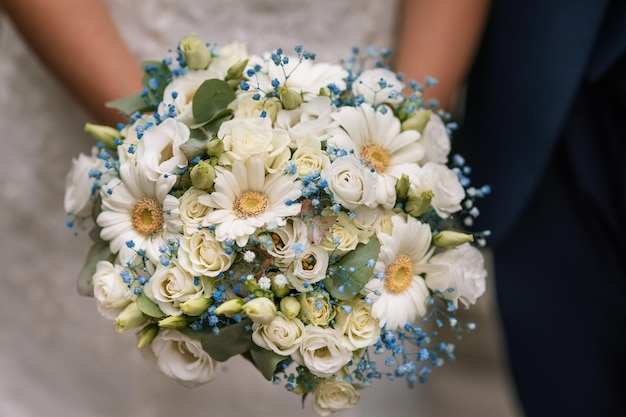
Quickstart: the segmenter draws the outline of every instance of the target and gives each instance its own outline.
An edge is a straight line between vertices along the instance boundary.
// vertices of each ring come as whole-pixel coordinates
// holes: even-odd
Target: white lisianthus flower
[[[189,71],[184,75],[173,80],[164,89],[162,102],[159,104],[158,111],[161,116],[169,115],[173,111],[176,120],[188,126],[194,126],[197,122],[193,116],[192,105],[195,94],[198,89],[203,82],[209,79],[224,79],[220,73],[209,70],[200,70],[198,71]]]
[[[356,298],[338,305],[334,328],[343,333],[343,338],[345,346],[353,351],[364,348],[374,344],[378,339],[380,335],[380,326],[377,319],[372,316],[371,307],[364,299]]]
[[[128,286],[123,280],[121,273],[124,269],[121,265],[114,265],[107,261],[99,261],[96,266],[96,270],[93,276],[94,297],[98,311],[103,317],[110,319],[115,319],[131,301],[130,291]]]
[[[322,171],[321,176],[327,180],[329,189],[333,195],[333,199],[347,209],[355,209],[362,205],[372,208],[377,205],[376,194],[377,177],[371,170],[365,167],[353,155],[348,155],[339,158],[332,162],[330,166]]]
[[[296,141],[297,145],[295,150],[291,158],[291,162],[295,165],[297,174],[299,178],[303,178],[310,174],[314,171],[318,173],[318,174],[330,166],[330,160],[327,153],[322,150],[320,140],[311,135],[301,137]]]
[[[402,92],[405,86],[397,77],[395,73],[387,69],[381,68],[376,68],[364,71],[356,79],[353,84],[352,90],[355,95],[361,95],[365,102],[373,106],[378,106],[385,103],[395,106],[400,104],[403,100]]]
[[[465,191],[459,180],[458,175],[452,170],[441,164],[429,162],[422,167],[417,169],[413,169],[409,176],[411,182],[408,196],[419,196],[425,191],[431,191],[434,195],[431,201],[432,206],[440,217],[445,218],[462,209],[461,203],[465,197]]]
[[[150,180],[155,181],[161,176],[165,174],[177,174],[179,169],[186,167],[188,163],[187,158],[179,147],[190,138],[190,130],[186,125],[173,119],[167,119],[160,124],[147,129],[137,146],[138,162]]]
[[[142,136],[145,131],[158,123],[152,115],[143,115],[131,124],[127,124],[121,131],[122,136],[124,136],[123,143],[117,146],[117,151],[120,163],[124,164],[130,162],[136,163],[137,159],[137,147],[140,140],[139,137]]]
[[[209,70],[222,75],[219,78],[223,79],[226,75],[230,67],[248,58],[247,45],[240,42],[233,42],[219,48],[217,51],[212,52],[217,54],[211,59],[208,69]]]
[[[298,349],[305,331],[305,326],[298,318],[287,318],[282,312],[278,312],[272,321],[267,325],[254,324],[253,327],[252,339],[255,344],[264,349],[273,351],[275,353],[282,356],[289,356]]]
[[[334,147],[348,151],[352,151],[363,160],[364,166],[374,171],[376,178],[376,201],[385,208],[392,209],[396,201],[396,192],[395,187],[397,180],[424,156],[424,149],[419,142],[420,134],[414,130],[401,131],[401,125],[399,119],[390,111],[382,113],[367,105],[362,105],[358,107],[344,107],[338,112],[332,114],[333,119],[339,123],[340,127],[330,130],[328,144]]]
[[[192,234],[198,232],[201,228],[202,219],[210,212],[211,208],[198,202],[198,197],[202,195],[208,195],[206,191],[196,188],[192,186],[180,197],[179,202],[180,218],[182,222],[185,234]]]
[[[445,164],[448,162],[448,158],[451,148],[451,141],[444,123],[440,116],[434,113],[431,113],[429,120],[424,129],[421,140],[425,151],[425,157],[420,161],[420,165],[430,162]]]
[[[277,119],[279,112],[282,112],[282,106],[278,98],[273,97],[266,100],[254,99],[253,97],[259,92],[251,90],[244,92],[238,89],[236,99],[227,106],[233,110],[234,119],[255,118],[259,117],[264,110],[266,113],[266,118],[270,120],[273,124]]]
[[[293,263],[289,265],[286,275],[290,285],[298,291],[304,292],[312,290],[309,285],[320,281],[325,278],[329,260],[329,256],[325,249],[317,245],[307,245],[301,254],[297,254]]]
[[[298,299],[300,303],[300,316],[305,324],[319,326],[327,326],[335,316],[335,310],[332,306],[328,297],[321,293],[316,291],[299,295]]]
[[[265,297],[257,297],[246,302],[242,307],[243,310],[252,321],[257,324],[267,325],[273,321],[277,314],[277,308],[273,301]]]
[[[220,273],[225,271],[231,266],[234,259],[234,253],[227,253],[222,243],[218,242],[212,232],[207,229],[203,229],[190,235],[183,236],[180,240],[180,245],[178,253],[178,258],[180,266],[194,276],[200,276],[217,277]]]
[[[327,380],[317,386],[314,392],[314,397],[312,403],[312,409],[321,416],[327,416],[335,412],[352,408],[358,403],[360,396],[355,387],[351,384],[342,380]]]
[[[300,211],[300,203],[285,203],[297,200],[301,194],[302,183],[296,180],[295,176],[282,173],[276,173],[265,176],[265,171],[262,160],[258,158],[252,158],[246,163],[238,161],[233,165],[232,172],[222,167],[216,166],[217,174],[214,185],[215,191],[209,195],[197,197],[199,202],[214,209],[203,219],[202,226],[216,225],[215,234],[218,241],[222,242],[228,239],[235,240],[240,247],[244,247],[248,239],[257,229],[271,223],[275,224],[280,227],[285,225],[287,217],[297,215]]]
[[[342,211],[337,214],[337,219],[325,235],[320,244],[323,247],[331,254],[337,257],[340,257],[355,249],[360,241],[359,239],[360,231],[354,224],[347,213]]]
[[[158,367],[165,375],[188,387],[194,387],[209,382],[214,378],[217,368],[217,362],[203,349],[200,341],[192,339],[175,330],[167,329],[161,329],[150,345],[150,351],[154,356],[150,355],[148,351],[144,348],[141,352],[146,351],[146,356],[152,357],[155,360]]]
[[[201,280],[197,280],[188,272],[176,263],[172,262],[167,266],[159,265],[149,281],[145,284],[144,289],[145,295],[152,301],[157,304],[164,313],[171,316],[180,316],[182,312],[179,305],[188,300],[198,298],[204,295],[204,289],[201,284]]]
[[[296,145],[300,138],[308,137],[312,137],[316,139],[318,143],[326,136],[326,131],[335,124],[330,116],[333,108],[330,98],[325,96],[318,96],[292,110],[283,110],[279,112],[275,122],[276,127],[282,128],[288,132],[291,138],[291,146]],[[298,150],[300,145],[296,146]]]
[[[168,241],[177,241],[181,236],[182,223],[179,214],[179,200],[168,193],[171,189],[177,178],[173,176],[162,177],[153,182],[146,177],[145,173],[132,162],[120,165],[120,179],[115,178],[102,187],[101,193],[102,199],[102,211],[97,218],[97,223],[102,229],[100,235],[102,239],[109,242],[111,253],[117,253],[121,263],[125,263],[136,255],[136,251],[143,250],[152,263],[157,263],[160,256],[160,248],[166,246]]]
[[[342,335],[336,330],[330,327],[326,328],[311,325],[305,327],[305,332],[298,349],[291,354],[295,362],[308,368],[311,373],[319,377],[325,378],[331,376],[337,372],[352,359],[352,352],[342,344]]]
[[[285,226],[277,228],[270,233],[273,245],[266,248],[268,254],[274,257],[274,263],[281,267],[285,267],[291,264],[296,256],[292,246],[295,244],[306,245],[307,239],[307,228],[305,223],[301,220],[297,218],[287,219]]]
[[[231,165],[237,161],[245,161],[255,157],[263,159],[266,170],[271,173],[276,172],[284,167],[290,157],[291,153],[288,147],[290,139],[286,131],[272,128],[269,118],[255,117],[240,119],[236,118],[222,123],[217,136],[223,139],[224,153],[217,159],[221,165]]]
[[[379,320],[381,326],[386,325],[388,330],[394,330],[402,327],[408,322],[413,322],[416,318],[425,316],[427,309],[426,303],[429,293],[421,274],[433,268],[427,263],[432,253],[431,246],[432,235],[429,224],[423,224],[413,217],[409,217],[405,220],[401,217],[392,217],[393,227],[391,235],[383,233],[377,234],[381,245],[378,259],[374,268],[375,277],[366,284],[367,297],[372,303],[372,315]]]
[[[441,252],[433,256],[429,261],[430,264],[441,266],[439,270],[427,274],[426,279],[427,286],[433,290],[439,290],[444,297],[457,305],[459,300],[467,307],[475,303],[478,298],[485,292],[486,284],[487,271],[484,266],[484,259],[479,250],[468,243],[465,243],[455,248]]]
[[[115,175],[105,167],[105,161],[97,157],[99,149],[92,147],[91,156],[81,153],[78,157],[73,159],[71,168],[67,174],[65,180],[64,208],[69,215],[85,217],[90,215],[93,208],[94,196],[94,192],[97,192],[97,184],[105,183]]]

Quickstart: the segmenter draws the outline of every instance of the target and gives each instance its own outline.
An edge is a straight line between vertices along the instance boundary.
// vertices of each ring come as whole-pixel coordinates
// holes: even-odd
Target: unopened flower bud
[[[114,128],[108,126],[85,123],[85,132],[89,133],[92,137],[103,144],[110,149],[115,149],[117,145],[116,144],[116,140],[120,140],[123,136],[120,131]]]
[[[115,328],[117,332],[123,332],[132,329],[136,328],[142,325],[147,321],[147,317],[140,311],[136,302],[132,302],[121,312],[115,320]]]
[[[213,186],[216,176],[215,168],[211,165],[203,160],[202,160],[192,168],[190,175],[193,186],[200,189],[209,191]]]
[[[248,59],[244,59],[239,61],[231,66],[227,71],[226,80],[237,80],[242,79],[244,70],[246,69],[248,63]]]
[[[205,312],[211,304],[211,300],[202,296],[201,297],[190,299],[180,304],[179,303],[179,307],[184,314],[190,316],[198,316]]]
[[[242,312],[243,300],[239,298],[234,298],[229,300],[228,300],[218,306],[215,311],[215,314],[222,315],[232,315]]]
[[[410,194],[403,210],[414,217],[418,217],[423,215],[430,209],[431,205],[431,201],[434,196],[433,192],[431,190],[422,192],[420,196],[411,196]]]
[[[420,111],[414,114],[402,122],[401,127],[402,131],[411,130],[415,130],[422,134],[431,117],[431,110],[423,110],[425,111]]]
[[[462,244],[466,243],[473,242],[474,239],[472,234],[468,234],[449,230],[445,230],[440,232],[439,232],[433,236],[432,241],[434,245],[440,248],[448,249],[452,249]]]
[[[301,307],[300,302],[296,298],[292,297],[284,297],[280,302],[280,311],[287,317],[291,319],[295,318],[299,314]]]
[[[173,329],[177,329],[182,328],[187,326],[188,322],[187,318],[181,315],[179,316],[169,316],[163,319],[158,322],[158,326],[161,327]]]
[[[158,325],[147,325],[142,331],[138,343],[137,348],[140,349],[150,344],[154,339],[158,333],[159,329]]]
[[[265,297],[260,297],[258,298],[254,298],[243,305],[243,310],[253,322],[260,324],[269,324],[273,320],[276,315],[277,311],[276,305],[269,299]]]
[[[203,70],[207,68],[211,59],[211,54],[205,43],[198,38],[197,34],[193,33],[182,38],[179,46],[188,67],[193,70]]]
[[[278,95],[283,106],[284,110],[292,110],[298,107],[303,103],[303,99],[302,94],[288,88],[284,86],[280,86],[278,90]]]
[[[407,198],[410,185],[410,181],[407,175],[406,174],[402,174],[401,178],[397,181],[396,186],[396,191],[397,199],[400,200],[404,200]]]
[[[209,141],[206,146],[206,152],[208,156],[213,157],[218,157],[223,154],[224,150],[224,145],[222,140],[218,138],[214,138]]]

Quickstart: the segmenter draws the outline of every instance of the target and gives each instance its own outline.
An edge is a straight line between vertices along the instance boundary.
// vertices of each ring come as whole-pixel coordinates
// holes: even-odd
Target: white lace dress
[[[234,358],[223,364],[220,375],[209,384],[192,390],[180,386],[145,363],[135,347],[136,339],[133,334],[116,335],[112,323],[99,317],[93,299],[80,297],[75,290],[75,280],[89,245],[86,234],[75,237],[65,226],[66,217],[62,206],[65,174],[73,157],[90,149],[93,141],[81,130],[88,118],[27,50],[6,17],[2,16],[0,22],[0,224],[1,247],[0,254],[0,416],[27,417],[39,415],[73,417],[197,415],[268,416],[314,415],[307,404],[303,410],[297,396],[269,383],[242,358]],[[317,53],[319,60],[334,61],[349,55],[351,46],[392,46],[396,5],[394,1],[366,0],[322,0],[310,1],[286,0],[215,0],[202,2],[195,0],[109,0],[110,10],[123,35],[140,59],[158,59],[184,35],[193,31],[205,40],[223,45],[235,40],[246,41],[250,53],[260,53],[280,46],[287,50],[299,43]],[[420,389],[409,390],[401,380],[392,384],[382,381],[365,392],[358,407],[341,415],[379,416],[392,411],[395,416],[416,415]]]

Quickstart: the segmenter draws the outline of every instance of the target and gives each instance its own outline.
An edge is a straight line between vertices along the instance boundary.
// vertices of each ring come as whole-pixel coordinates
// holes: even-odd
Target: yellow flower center
[[[414,276],[412,263],[409,257],[405,255],[400,255],[386,269],[385,287],[387,291],[395,294],[403,292],[411,282]]]
[[[138,232],[146,236],[149,236],[162,231],[164,221],[163,210],[159,202],[152,198],[148,197],[145,197],[138,200],[135,205],[132,212],[131,217],[133,225]]]
[[[376,170],[376,172],[380,173],[384,172],[388,165],[390,161],[390,155],[384,148],[379,145],[375,144],[369,144],[371,145],[364,146],[361,150],[361,156],[365,162],[365,165],[370,167]]]
[[[305,258],[301,260],[301,262],[303,269],[309,271],[313,270],[316,264],[316,259],[312,256],[307,257],[309,258]]]
[[[237,199],[234,205],[233,212],[234,210],[236,216],[241,219],[245,219],[251,217],[255,217],[264,213],[269,203],[267,197],[262,193],[254,191],[248,191],[241,194]]]
[[[270,233],[270,234],[272,241],[273,244],[276,249],[281,250],[285,247],[284,243],[280,237],[277,233]]]

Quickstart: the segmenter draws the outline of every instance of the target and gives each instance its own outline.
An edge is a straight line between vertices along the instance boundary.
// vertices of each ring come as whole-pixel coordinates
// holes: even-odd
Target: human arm
[[[45,65],[98,123],[110,124],[123,120],[116,111],[105,107],[106,102],[135,93],[141,89],[142,70],[139,64],[127,47],[116,29],[102,0],[2,0],[2,5],[16,27],[30,47]]]
[[[425,99],[437,98],[442,109],[453,110],[457,93],[462,85],[473,60],[477,48],[488,16],[491,0],[402,0],[400,14],[398,41],[395,50],[395,69],[405,74],[407,78],[422,82],[426,76],[431,76],[439,80],[436,87],[425,89]]]

